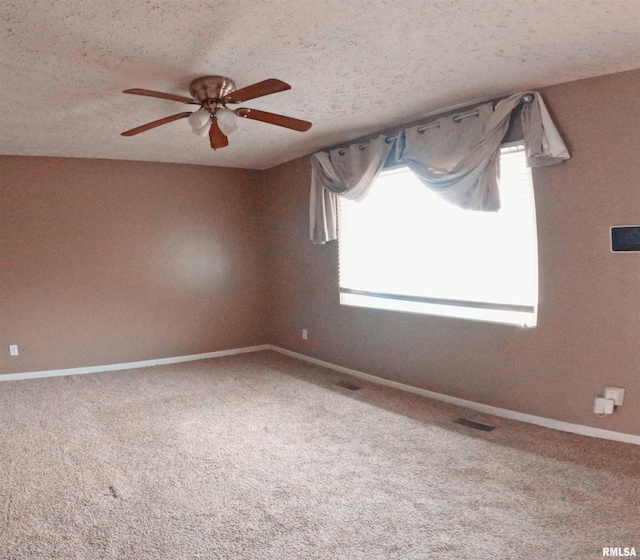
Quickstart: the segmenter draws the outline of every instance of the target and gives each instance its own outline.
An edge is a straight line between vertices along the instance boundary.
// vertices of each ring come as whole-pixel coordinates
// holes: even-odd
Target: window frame
[[[533,226],[531,237],[533,262],[531,271],[535,288],[535,303],[531,305],[511,303],[499,303],[470,300],[408,295],[369,291],[343,287],[339,278],[339,293],[341,305],[439,316],[533,328],[537,325],[539,297],[539,263],[537,226],[533,177],[529,168],[531,205],[531,222]],[[524,152],[523,141],[518,141],[501,144],[501,150],[517,147],[517,152]],[[387,174],[408,167],[402,164],[385,167],[382,173]],[[338,223],[341,224],[341,217],[343,198],[338,205]],[[339,226],[338,231],[339,252],[341,239]]]

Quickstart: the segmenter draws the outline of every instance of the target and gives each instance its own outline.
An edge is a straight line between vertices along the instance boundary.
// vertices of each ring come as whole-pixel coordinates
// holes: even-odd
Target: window
[[[429,189],[406,167],[383,171],[364,200],[359,203],[339,198],[339,247],[340,303],[347,305],[421,313],[519,325],[531,327],[536,326],[538,287],[536,220],[531,171],[526,165],[523,145],[504,145],[501,151],[500,168],[501,209],[497,212],[483,212],[464,210],[445,201]]]

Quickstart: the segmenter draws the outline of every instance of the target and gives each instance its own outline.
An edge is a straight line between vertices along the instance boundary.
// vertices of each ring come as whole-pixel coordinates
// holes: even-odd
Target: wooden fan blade
[[[291,89],[290,85],[278,79],[268,79],[237,90],[224,97],[224,101],[230,103],[238,103],[263,96]]]
[[[228,146],[229,142],[227,137],[221,130],[216,119],[215,118],[211,120],[211,125],[209,130],[209,134],[211,146],[214,150]]]
[[[143,89],[135,88],[133,89],[128,89],[123,91],[123,93],[139,95],[159,98],[182,102],[188,104],[199,104],[199,102],[194,99],[182,96],[166,93]]]
[[[148,123],[127,131],[120,134],[123,136],[132,136],[151,129],[168,123],[177,120],[188,117],[193,113],[190,112],[183,112]]]
[[[306,131],[310,129],[313,123],[306,121],[268,112],[246,108],[239,108],[234,111],[237,116],[264,122],[299,131]]]

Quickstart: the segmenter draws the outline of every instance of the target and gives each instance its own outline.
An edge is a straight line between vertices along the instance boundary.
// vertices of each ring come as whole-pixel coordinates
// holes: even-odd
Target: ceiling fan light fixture
[[[222,107],[216,111],[215,116],[217,120],[221,131],[227,136],[231,134],[236,131],[238,127],[236,119],[236,116],[234,112],[224,107]]]
[[[203,137],[207,137],[209,133],[209,130],[211,126],[211,119],[208,119],[206,123],[202,127],[198,128],[194,128],[192,129],[193,133],[199,136]]]
[[[209,111],[203,108],[201,108],[191,114],[188,118],[188,122],[193,129],[200,129],[204,127],[210,120],[211,115]]]

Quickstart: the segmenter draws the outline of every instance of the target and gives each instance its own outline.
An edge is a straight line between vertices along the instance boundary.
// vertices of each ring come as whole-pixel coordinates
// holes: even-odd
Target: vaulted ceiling
[[[268,0],[150,0],[135,2],[120,0],[18,0],[2,3],[0,78],[0,153],[174,162],[265,169],[306,154],[421,117],[436,110],[473,100],[640,67],[640,5],[637,0]],[[231,77],[239,88],[272,77],[288,82],[293,89],[242,103],[246,107],[279,113],[313,122],[312,130],[301,132],[239,118],[239,130],[229,137],[230,146],[213,151],[207,140],[193,134],[185,118],[126,139],[120,132],[195,107],[168,100],[122,94],[122,89],[143,88],[189,96],[188,85],[196,77],[215,74]]]

